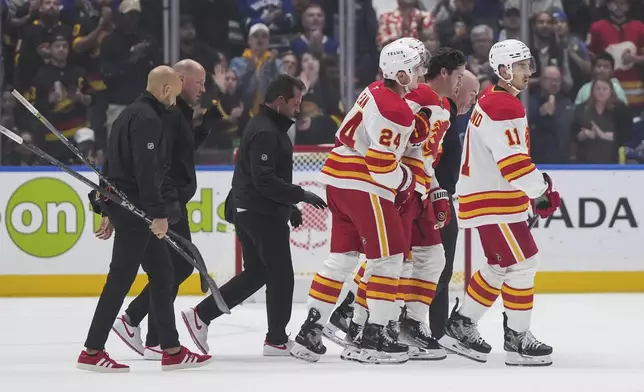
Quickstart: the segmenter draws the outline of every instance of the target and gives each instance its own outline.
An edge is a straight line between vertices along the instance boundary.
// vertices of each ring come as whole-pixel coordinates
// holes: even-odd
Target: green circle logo
[[[36,178],[22,184],[10,197],[5,215],[5,219],[9,235],[16,246],[29,255],[43,258],[56,257],[70,250],[80,238],[84,229],[85,219],[84,206],[76,191],[66,183],[55,178]]]

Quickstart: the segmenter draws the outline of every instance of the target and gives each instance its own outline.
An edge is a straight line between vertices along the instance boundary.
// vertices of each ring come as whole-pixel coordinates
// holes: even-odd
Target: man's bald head
[[[185,59],[176,63],[172,68],[178,73],[183,85],[181,96],[189,105],[197,104],[203,92],[205,92],[205,84],[206,72],[202,65],[196,61],[189,59]]]
[[[465,70],[460,85],[454,90],[453,99],[457,106],[458,110],[458,115],[462,115],[468,112],[475,103],[479,92],[480,86],[478,79],[472,72]]]
[[[170,67],[164,65],[154,68],[148,75],[147,87],[146,90],[154,96],[163,104],[167,107],[174,105],[176,101],[176,97],[181,91],[181,80],[178,73]]]
[[[561,72],[557,66],[547,66],[543,68],[540,78],[540,83],[542,90],[548,94],[554,95],[558,94],[561,90],[562,77]]]

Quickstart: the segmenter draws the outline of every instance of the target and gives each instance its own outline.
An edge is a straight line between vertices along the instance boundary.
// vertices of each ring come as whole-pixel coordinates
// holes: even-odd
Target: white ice
[[[441,362],[409,362],[403,365],[365,365],[343,362],[339,357],[339,349],[328,342],[329,351],[318,363],[312,364],[289,358],[265,358],[261,356],[266,319],[263,303],[245,304],[233,310],[233,315],[222,317],[211,324],[209,342],[216,361],[207,367],[189,371],[161,372],[159,363],[145,361],[132,352],[116,336],[110,335],[106,348],[113,358],[130,365],[133,369],[127,374],[99,374],[77,370],[74,363],[81,350],[97,299],[0,299],[0,392],[82,391],[87,392],[171,391],[256,392],[289,391],[308,392],[420,390],[439,392],[459,391],[494,392],[506,391],[523,392],[594,391],[611,392],[644,391],[644,342],[642,331],[644,320],[644,295],[636,294],[609,295],[537,295],[532,328],[537,338],[554,347],[554,365],[546,368],[508,368],[503,364],[501,307],[500,300],[479,324],[482,335],[494,347],[486,365],[451,355]],[[305,305],[296,303],[289,329],[294,337],[305,316]],[[196,304],[200,299],[195,297],[180,297],[176,304],[177,311]],[[177,320],[181,341],[191,349],[195,348],[181,321]]]

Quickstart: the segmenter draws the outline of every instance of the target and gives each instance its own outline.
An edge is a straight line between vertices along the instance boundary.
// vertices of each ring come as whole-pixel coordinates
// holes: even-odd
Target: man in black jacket
[[[269,84],[263,105],[245,128],[239,151],[239,159],[234,172],[231,192],[226,202],[228,211],[234,210],[226,219],[232,218],[243,251],[244,271],[221,287],[221,293],[231,310],[266,284],[266,303],[268,319],[268,331],[264,345],[264,355],[273,356],[289,355],[292,342],[288,337],[285,330],[291,316],[294,276],[290,251],[290,232],[288,221],[296,228],[302,221],[301,213],[294,205],[300,202],[310,203],[317,208],[325,208],[326,204],[320,197],[292,183],[292,161],[293,147],[287,133],[293,122],[292,117],[297,114],[305,86],[301,81],[283,73]],[[210,322],[222,314],[216,306],[212,298],[208,297],[195,307],[182,312],[183,319],[194,342],[204,354],[208,352],[207,335]]]
[[[479,90],[479,82],[474,74],[466,70],[463,75],[462,82],[454,92],[453,97],[450,101],[451,107],[450,126],[443,139],[443,152],[435,170],[435,174],[442,188],[448,191],[450,199],[451,219],[448,225],[441,229],[441,236],[445,253],[446,263],[438,282],[436,292],[430,308],[429,323],[432,336],[437,340],[444,335],[444,328],[449,316],[449,286],[453,273],[453,269],[458,233],[458,225],[456,213],[452,198],[455,192],[455,188],[459,175],[462,148],[459,133],[455,126],[456,122],[456,116],[466,114],[475,103]]]
[[[175,64],[173,68],[182,79],[182,90],[175,105],[163,116],[165,155],[169,166],[161,187],[161,192],[169,220],[171,230],[191,241],[191,236],[187,211],[187,204],[196,192],[197,186],[194,153],[209,134],[208,120],[199,126],[193,126],[193,110],[190,106],[197,104],[205,89],[206,71],[197,61],[186,59]],[[148,314],[150,310],[149,284],[130,304],[124,314],[118,317],[112,329],[130,348],[147,359],[161,360],[162,354],[153,314],[148,319],[148,331],[144,347],[139,324]],[[179,286],[193,273],[193,266],[176,252],[170,249],[170,254],[174,270],[173,301],[176,297]],[[96,236],[101,239],[109,238],[110,228],[101,226]],[[216,118],[217,110],[213,108]],[[209,111],[207,118],[212,116]]]
[[[173,105],[181,88],[180,78],[171,67],[161,66],[152,70],[148,77],[147,91],[125,109],[114,123],[113,132],[109,140],[107,162],[104,169],[107,177],[116,187],[127,195],[129,201],[140,208],[153,219],[150,226],[126,209],[113,204],[108,204],[107,213],[115,231],[113,253],[107,280],[99,299],[85,344],[86,350],[82,351],[78,359],[77,367],[86,370],[101,372],[128,372],[130,367],[113,361],[104,350],[106,340],[125,298],[135,279],[140,265],[147,272],[150,286],[150,300],[159,334],[160,345],[163,352],[161,364],[163,370],[170,370],[203,366],[213,359],[209,356],[203,356],[192,353],[184,347],[180,346],[174,317],[172,287],[173,281],[173,270],[168,250],[162,239],[168,231],[167,211],[161,193],[161,185],[165,172],[165,161],[163,147],[162,117],[167,113],[167,108]]]

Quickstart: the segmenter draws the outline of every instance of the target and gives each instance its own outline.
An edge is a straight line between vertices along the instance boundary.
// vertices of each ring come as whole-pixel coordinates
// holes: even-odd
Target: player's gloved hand
[[[168,221],[169,225],[173,225],[177,223],[181,220],[182,216],[182,210],[179,201],[175,201],[168,203],[166,206],[166,212],[168,216]]]
[[[439,228],[441,228],[449,224],[451,216],[451,212],[448,192],[441,188],[437,188],[430,191],[429,198],[431,202]]]
[[[431,118],[432,112],[428,107],[421,107],[418,113],[420,115],[429,123],[429,119]]]
[[[531,201],[533,206],[533,210],[542,218],[546,218],[553,215],[556,210],[560,207],[561,203],[560,195],[557,191],[553,190],[553,183],[549,175],[543,173],[544,180],[548,183],[548,187],[542,195]]]
[[[414,195],[416,182],[414,175],[408,167],[402,164],[400,165],[403,171],[404,176],[400,188],[398,188],[394,203],[398,211],[401,212],[406,204],[411,198]]]
[[[303,220],[302,212],[295,206],[293,206],[292,209],[289,220],[291,224],[291,226],[295,229],[299,227],[302,224]]]
[[[327,205],[325,201],[320,197],[314,193],[305,190],[304,195],[302,201],[313,206],[318,209],[323,209],[327,208]]]

